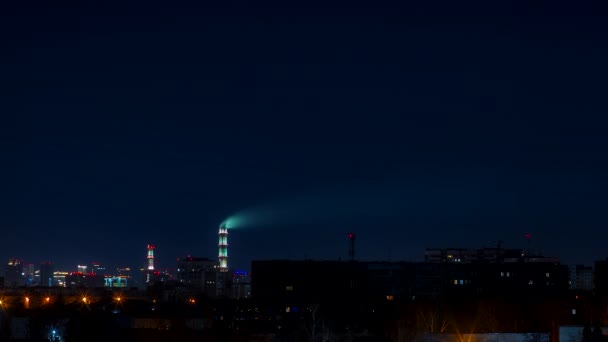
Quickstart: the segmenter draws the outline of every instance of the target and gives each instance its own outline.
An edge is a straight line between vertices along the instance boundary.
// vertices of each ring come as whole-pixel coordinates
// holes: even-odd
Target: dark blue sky
[[[483,3],[426,2],[410,3],[342,2],[324,6],[313,2],[291,3],[220,2],[212,5],[90,2],[32,4],[19,1],[1,5],[0,104],[0,152],[2,157],[0,198],[1,260],[14,256],[33,262],[49,259],[65,266],[97,260],[113,265],[144,262],[146,243],[155,242],[160,262],[173,267],[173,258],[187,254],[216,257],[217,225],[229,215],[250,208],[283,208],[280,222],[234,231],[230,238],[232,263],[247,269],[251,258],[335,258],[347,256],[346,231],[357,231],[358,257],[369,259],[420,259],[425,247],[483,246],[502,239],[507,247],[525,247],[524,232],[533,233],[533,245],[568,262],[586,262],[605,257],[607,190],[606,100],[608,72],[607,9],[594,3],[525,2]]]

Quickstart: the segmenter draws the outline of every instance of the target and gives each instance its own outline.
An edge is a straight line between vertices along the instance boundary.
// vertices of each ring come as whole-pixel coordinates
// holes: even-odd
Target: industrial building
[[[220,271],[218,261],[206,258],[190,257],[180,258],[177,263],[177,280],[184,285],[201,291],[207,295],[212,296],[216,296],[218,292],[218,279]]]

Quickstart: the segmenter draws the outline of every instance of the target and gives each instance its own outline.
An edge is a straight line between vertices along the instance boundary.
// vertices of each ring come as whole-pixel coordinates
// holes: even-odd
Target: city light
[[[50,297],[46,297],[45,300],[46,303],[49,303],[50,301]]]
[[[25,297],[25,302],[28,303],[29,303],[30,299],[29,297]]]
[[[88,301],[88,299],[86,296],[82,298],[82,300],[86,305]]]

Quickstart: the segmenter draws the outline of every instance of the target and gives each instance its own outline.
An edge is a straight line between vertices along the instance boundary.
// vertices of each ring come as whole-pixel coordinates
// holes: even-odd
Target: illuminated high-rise
[[[106,272],[105,268],[101,263],[97,262],[92,262],[91,265],[91,272],[97,274],[104,275]]]
[[[39,285],[43,287],[51,287],[55,285],[54,272],[54,266],[52,263],[48,262],[42,262],[40,265],[40,281]]]
[[[25,280],[25,285],[29,286],[33,284],[35,275],[35,265],[31,263],[25,263],[23,266],[23,276]]]
[[[4,281],[6,287],[16,287],[25,285],[25,280],[23,272],[23,264],[21,260],[16,258],[10,258],[5,268],[4,273]]]
[[[224,224],[221,224],[219,230],[219,243],[218,245],[219,249],[219,253],[218,255],[220,271],[223,272],[228,272],[228,230]]]

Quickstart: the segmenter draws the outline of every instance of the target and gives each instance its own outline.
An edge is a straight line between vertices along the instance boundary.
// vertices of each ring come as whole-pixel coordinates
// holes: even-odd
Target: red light
[[[354,239],[355,238],[355,234],[353,233],[348,233],[348,238],[350,239]]]

